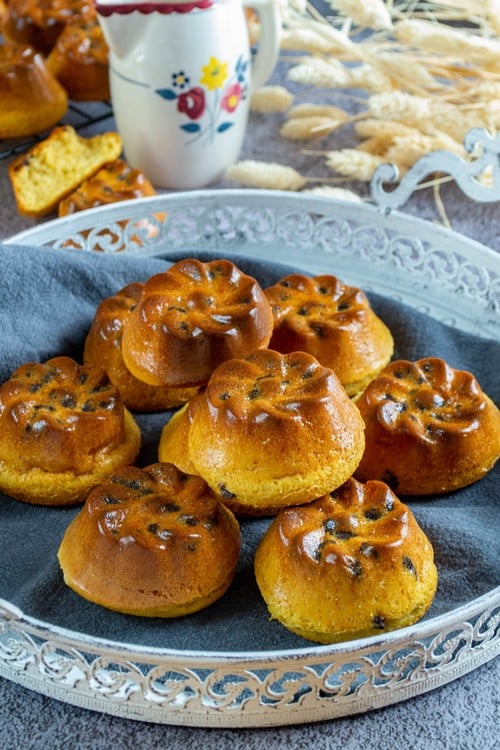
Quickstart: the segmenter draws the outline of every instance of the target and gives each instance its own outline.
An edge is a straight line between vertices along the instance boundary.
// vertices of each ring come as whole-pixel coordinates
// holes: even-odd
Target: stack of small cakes
[[[228,360],[215,369],[204,392],[183,413],[174,429],[167,426],[159,445],[159,460],[176,460],[175,454],[183,435],[187,435],[187,457],[195,472],[204,478],[233,510],[246,515],[268,515],[283,507],[306,503],[338,487],[351,476],[358,465],[364,450],[363,424],[359,411],[345,391],[333,371],[320,365],[316,359],[303,352],[281,354],[269,349],[261,349],[243,358]]]
[[[220,598],[234,580],[241,543],[240,518],[274,516],[254,555],[256,582],[272,617],[302,637],[324,643],[372,635],[415,623],[430,607],[438,582],[432,546],[412,513],[396,495],[440,494],[477,481],[493,467],[500,453],[500,413],[470,373],[455,370],[439,358],[390,362],[395,347],[389,330],[372,309],[365,294],[331,276],[288,275],[267,290],[231,261],[185,259],[143,282],[132,283],[100,302],[85,340],[83,368],[65,358],[22,368],[0,390],[0,488],[20,500],[66,504],[88,498],[64,536],[58,555],[66,583],[80,595],[104,607],[140,616],[175,617],[197,611]],[[130,412],[162,411],[176,409],[163,428],[158,445],[158,463],[142,469],[131,466],[139,449],[138,429]],[[37,484],[42,464],[45,486]]]
[[[110,99],[109,80],[109,50],[101,30],[93,3],[86,0],[53,0],[41,3],[30,0],[10,0],[4,13],[0,29],[8,45],[20,45],[36,51],[44,61],[48,74],[60,83],[69,98],[78,101],[94,101]],[[40,98],[36,97],[32,101],[25,99],[26,108],[39,106]],[[58,121],[55,114],[51,125]]]
[[[374,314],[363,291],[343,284],[335,277],[325,275],[313,278],[294,273],[264,291],[272,313],[272,329],[268,347],[222,364],[214,370],[202,395],[183,409],[164,429],[159,446],[159,458],[201,475],[234,511],[242,515],[270,515],[284,507],[306,503],[336,489],[354,473],[364,452],[364,426],[358,409],[350,398],[390,360],[393,350],[393,337],[383,322]]]
[[[115,472],[90,494],[83,509],[68,528],[59,549],[59,559],[66,583],[78,594],[99,605],[128,614],[156,617],[176,617],[200,610],[221,597],[234,579],[241,545],[241,534],[238,521],[200,474],[187,473],[166,460],[143,469],[127,467]],[[206,263],[187,259],[142,283],[133,283],[100,303],[85,342],[84,360],[87,367],[102,366],[127,405],[137,411],[161,411],[190,401],[200,390],[218,364],[228,358],[242,356],[268,344],[272,330],[272,317],[269,305],[257,281],[241,272],[232,262],[223,260]]]

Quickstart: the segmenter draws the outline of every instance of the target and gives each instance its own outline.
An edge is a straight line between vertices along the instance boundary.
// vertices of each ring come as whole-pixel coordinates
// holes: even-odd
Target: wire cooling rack
[[[112,118],[113,114],[111,106],[109,102],[100,102],[78,103],[70,102],[67,113],[62,119],[60,124],[71,124],[77,131],[87,127]],[[37,142],[42,140],[47,137],[49,131],[45,131],[33,136],[22,137],[24,138],[0,140],[0,160],[6,159],[25,151]]]

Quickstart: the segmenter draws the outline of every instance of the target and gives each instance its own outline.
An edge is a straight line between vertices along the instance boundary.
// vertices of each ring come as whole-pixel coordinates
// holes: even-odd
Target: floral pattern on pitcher
[[[171,87],[155,89],[157,94],[166,100],[176,103],[178,113],[189,120],[181,123],[178,128],[193,136],[187,141],[187,145],[204,137],[206,143],[212,143],[216,135],[227,131],[235,124],[230,115],[236,111],[241,101],[248,97],[248,71],[249,61],[240,56],[237,61],[233,71],[229,73],[228,64],[213,56],[201,68],[201,77],[196,81],[183,69],[173,72],[171,76]]]

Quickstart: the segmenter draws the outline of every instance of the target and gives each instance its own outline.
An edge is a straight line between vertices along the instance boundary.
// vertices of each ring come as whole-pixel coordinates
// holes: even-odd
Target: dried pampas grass
[[[421,157],[436,150],[446,150],[468,160],[475,157],[464,150],[464,137],[472,128],[481,127],[493,132],[500,130],[500,0],[438,0],[424,3],[420,0],[325,0],[332,10],[323,15],[306,0],[279,0],[282,14],[281,48],[283,61],[287,64],[288,83],[279,90],[257,92],[252,98],[252,107],[261,112],[280,112],[284,118],[278,126],[280,136],[293,142],[322,140],[322,150],[302,147],[302,155],[314,157],[314,164],[322,160],[330,177],[306,178],[283,164],[267,164],[263,162],[242,162],[230,171],[231,178],[249,185],[289,190],[303,190],[306,183],[318,182],[317,190],[333,196],[338,189],[320,184],[332,180],[360,183],[359,190],[370,181],[375,169],[382,163],[393,162],[402,176]],[[445,223],[445,210],[440,202],[439,187],[448,178],[437,175],[424,185],[433,189],[439,213]],[[341,129],[343,142],[350,141],[348,148],[335,148],[335,139]],[[491,181],[491,169],[479,178],[483,185]],[[348,110],[336,105],[348,101]]]
[[[270,163],[252,160],[244,160],[237,163],[228,169],[226,176],[229,179],[240,183],[248,187],[264,189],[290,191],[298,191],[306,184],[307,180],[294,169],[288,166],[275,163]]]
[[[370,28],[376,30],[386,30],[391,28],[392,24],[391,17],[388,9],[382,0],[328,0],[329,5],[334,9],[351,20],[359,26]]]
[[[250,98],[250,109],[253,111],[263,113],[280,112],[284,112],[290,108],[293,102],[294,98],[292,93],[282,86],[270,86],[264,86],[254,92]]]

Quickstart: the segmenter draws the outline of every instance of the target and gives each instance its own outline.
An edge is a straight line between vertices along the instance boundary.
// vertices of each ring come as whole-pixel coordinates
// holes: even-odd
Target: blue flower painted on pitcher
[[[173,87],[181,89],[187,88],[185,87],[189,85],[190,80],[183,70],[172,74],[172,83]]]

